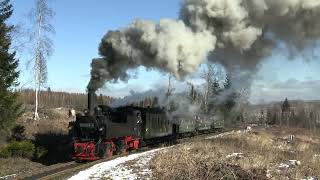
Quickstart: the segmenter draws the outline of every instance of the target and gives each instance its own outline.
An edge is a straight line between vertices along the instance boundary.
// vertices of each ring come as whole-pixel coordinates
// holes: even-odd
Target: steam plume
[[[91,78],[88,89],[96,90],[104,85],[106,81],[113,82],[130,78],[127,71],[142,65],[148,68],[172,73],[179,79],[197,70],[200,64],[207,60],[221,64],[229,71],[235,68],[254,72],[263,59],[271,55],[273,49],[281,42],[289,49],[297,52],[301,51],[320,38],[320,0],[314,0],[201,0],[185,0],[180,11],[180,20],[163,19],[157,24],[151,21],[143,20],[137,20],[125,28],[115,31],[108,32],[102,39],[99,50],[101,57],[93,60],[92,65]]]

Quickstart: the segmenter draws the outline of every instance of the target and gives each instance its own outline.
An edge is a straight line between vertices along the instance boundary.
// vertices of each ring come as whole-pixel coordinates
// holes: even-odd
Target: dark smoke
[[[143,20],[137,20],[125,28],[107,33],[102,39],[99,50],[101,57],[92,61],[91,80],[87,88],[95,90],[102,87],[107,82],[125,81],[130,77],[127,72],[130,69],[134,69],[142,65],[149,69],[155,69],[173,74],[179,79],[196,71],[202,63],[206,60],[223,65],[227,71],[231,72],[235,69],[250,72],[254,74],[261,63],[265,58],[270,56],[279,43],[283,43],[289,50],[299,53],[319,39],[320,35],[320,0],[314,0],[193,0],[185,0],[180,11],[180,20],[163,19],[157,24],[151,21]],[[240,82],[242,77],[237,78]]]

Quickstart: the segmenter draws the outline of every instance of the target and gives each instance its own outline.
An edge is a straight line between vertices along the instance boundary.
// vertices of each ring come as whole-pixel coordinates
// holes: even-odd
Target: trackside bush
[[[47,149],[41,146],[40,146],[36,148],[34,156],[36,159],[39,159],[47,155],[48,151]]]
[[[35,145],[30,141],[25,140],[20,142],[14,141],[12,142],[6,147],[0,151],[0,156],[4,158],[11,157],[20,157],[27,158],[31,159],[33,156],[35,152]]]
[[[10,151],[6,148],[4,148],[0,150],[0,157],[3,158],[7,158],[11,157],[11,152],[8,152]]]

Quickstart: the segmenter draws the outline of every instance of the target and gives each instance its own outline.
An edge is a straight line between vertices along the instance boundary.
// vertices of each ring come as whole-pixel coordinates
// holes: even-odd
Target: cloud
[[[251,103],[258,103],[262,101],[266,102],[283,100],[283,99],[287,97],[289,99],[312,100],[316,100],[320,99],[319,88],[320,90],[320,80],[311,80],[309,79],[302,81],[295,79],[289,79],[287,80],[282,82],[278,82],[270,84],[261,84],[253,85],[252,88],[252,93],[250,99]]]

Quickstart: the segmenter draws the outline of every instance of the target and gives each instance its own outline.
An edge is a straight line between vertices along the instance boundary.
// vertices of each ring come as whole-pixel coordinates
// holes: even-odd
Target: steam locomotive
[[[102,105],[95,105],[96,97],[94,92],[88,92],[88,110],[82,115],[77,115],[76,120],[72,125],[70,132],[73,138],[73,159],[82,161],[84,160],[91,161],[111,156],[114,154],[126,153],[125,152],[138,149],[143,146],[147,146],[154,143],[174,141],[178,138],[188,135],[188,136],[200,133],[207,132],[222,128],[223,125],[215,123],[199,116],[195,117],[195,119],[191,119],[186,116],[176,116],[169,118],[169,116],[164,108],[145,108],[129,106],[114,108]]]

